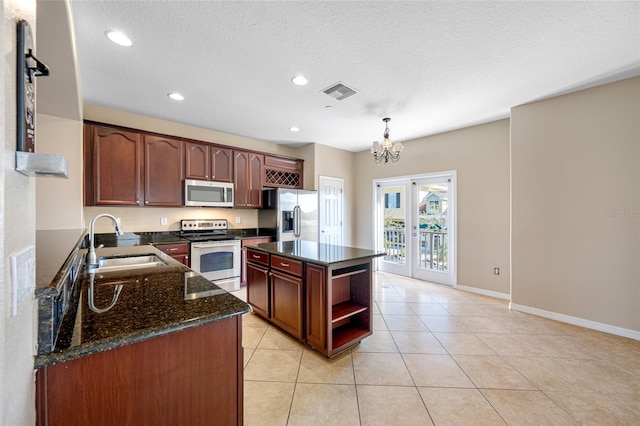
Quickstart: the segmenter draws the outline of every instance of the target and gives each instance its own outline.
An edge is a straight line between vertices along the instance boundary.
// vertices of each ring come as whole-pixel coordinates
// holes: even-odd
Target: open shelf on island
[[[344,301],[346,302],[339,303],[332,306],[332,323],[336,323],[349,317],[355,315],[368,309],[368,307],[364,305],[350,301]]]
[[[341,347],[345,345],[349,344],[354,341],[358,341],[362,338],[371,334],[371,331],[367,329],[358,327],[356,324],[349,323],[333,329],[332,344],[332,350],[335,352],[339,352]]]

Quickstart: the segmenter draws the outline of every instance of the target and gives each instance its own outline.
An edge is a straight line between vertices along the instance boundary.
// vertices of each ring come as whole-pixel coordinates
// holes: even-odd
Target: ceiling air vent
[[[339,82],[322,91],[326,94],[337,100],[342,100],[347,98],[359,92],[349,87],[344,84]]]

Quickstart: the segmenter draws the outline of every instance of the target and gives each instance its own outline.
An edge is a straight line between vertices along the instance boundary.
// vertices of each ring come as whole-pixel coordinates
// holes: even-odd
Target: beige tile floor
[[[331,359],[324,358],[253,314],[244,315],[243,342],[245,356],[244,409],[245,425],[552,425],[640,425],[640,342],[565,324],[509,310],[507,302],[438,285],[377,272],[375,282],[374,334],[356,347]]]

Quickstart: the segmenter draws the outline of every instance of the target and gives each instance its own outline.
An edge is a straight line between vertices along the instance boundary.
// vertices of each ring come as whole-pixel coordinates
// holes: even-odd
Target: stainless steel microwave
[[[195,180],[185,180],[185,197],[184,206],[190,206],[213,207],[233,207],[234,203],[233,193],[234,183],[219,182]]]

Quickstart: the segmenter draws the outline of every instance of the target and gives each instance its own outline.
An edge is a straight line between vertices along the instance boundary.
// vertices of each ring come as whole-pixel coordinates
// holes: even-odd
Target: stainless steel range
[[[225,219],[182,219],[180,236],[191,242],[191,268],[220,287],[228,291],[235,291],[240,289],[241,247],[240,241],[231,236],[227,235],[228,223]]]

